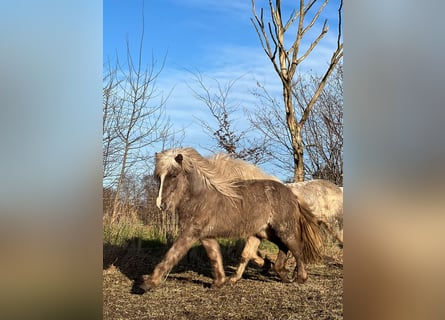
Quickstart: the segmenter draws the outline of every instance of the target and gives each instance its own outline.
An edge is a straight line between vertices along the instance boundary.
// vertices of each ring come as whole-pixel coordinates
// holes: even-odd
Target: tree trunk
[[[292,92],[291,83],[283,83],[283,95],[285,107],[287,126],[290,134],[292,146],[293,154],[294,167],[293,180],[296,182],[300,182],[304,180],[304,172],[303,149],[303,144],[301,136],[301,127],[297,121],[295,117],[292,99]]]

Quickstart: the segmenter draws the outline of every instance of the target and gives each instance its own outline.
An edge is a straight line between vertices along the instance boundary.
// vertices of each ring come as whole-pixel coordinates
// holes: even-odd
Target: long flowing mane
[[[257,179],[266,179],[279,181],[276,177],[268,175],[257,167],[245,161],[233,159],[228,154],[219,154],[209,157],[203,157],[193,148],[188,147],[186,148],[175,148],[164,151],[160,153],[156,154],[156,163],[155,174],[161,176],[166,174],[173,169],[176,168],[189,172],[193,170],[200,176],[208,188],[213,188],[226,196],[232,198],[239,198],[237,191],[236,182],[240,180]],[[183,155],[182,166],[174,160],[179,153]]]
[[[188,173],[195,171],[197,175],[201,178],[205,186],[210,189],[212,188],[224,195],[231,198],[240,198],[236,189],[236,183],[237,179],[222,175],[216,163],[203,157],[193,148],[173,148],[156,154],[156,161],[155,174],[158,176],[163,176],[175,168],[183,170]],[[182,164],[179,164],[175,159],[180,153],[182,156]]]
[[[225,177],[229,177],[233,179],[252,180],[263,179],[279,181],[279,179],[274,176],[269,175],[264,172],[256,166],[245,161],[237,159],[234,159],[227,154],[219,154],[206,158],[214,163],[218,174]]]

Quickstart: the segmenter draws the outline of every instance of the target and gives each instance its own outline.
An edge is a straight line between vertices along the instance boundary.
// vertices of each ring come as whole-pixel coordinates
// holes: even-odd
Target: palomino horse
[[[299,201],[304,201],[318,218],[318,223],[324,227],[342,246],[343,244],[343,230],[342,226],[343,218],[343,188],[336,185],[328,180],[320,179],[315,179],[306,181],[286,184],[297,197]],[[264,173],[260,168],[242,160],[234,159],[226,154],[219,154],[212,157],[206,158],[210,161],[214,162],[218,171],[218,175],[233,179],[250,180],[266,179],[280,182],[280,180],[274,176]]]
[[[296,278],[299,283],[303,283],[308,279],[304,264],[318,260],[321,256],[321,237],[316,218],[303,203],[299,203],[289,188],[276,181],[270,180],[239,180],[220,175],[221,170],[215,167],[215,163],[204,158],[192,148],[179,148],[165,151],[156,155],[155,175],[160,178],[160,190],[157,203],[161,210],[178,213],[181,234],[149,277],[140,287],[146,290],[160,285],[165,274],[182,258],[195,242],[199,240],[204,247],[211,263],[215,287],[221,287],[226,281],[219,244],[215,238],[220,237],[233,238],[268,239],[279,247],[279,256],[274,267],[277,273],[283,281],[288,281],[288,272],[285,268],[286,253],[289,249],[296,260]]]
[[[343,246],[343,230],[342,226],[343,218],[343,188],[336,185],[328,180],[318,179],[286,184],[297,197],[299,201],[304,201],[318,218],[318,223],[324,227]],[[266,179],[280,182],[280,180],[274,176],[266,174],[260,168],[245,161],[231,158],[228,154],[219,154],[205,159],[214,162],[216,170],[218,170],[218,175],[232,179],[251,180]]]
[[[343,216],[343,188],[337,186],[327,180],[319,179],[314,180],[285,184],[295,195],[298,201],[302,201],[309,206],[312,212],[317,218],[319,225],[324,227],[331,235],[337,239],[341,246],[343,245],[343,232],[342,228]],[[218,171],[218,175],[232,179],[251,180],[265,179],[274,180],[279,182],[280,180],[274,176],[264,173],[260,168],[242,160],[234,159],[226,154],[220,154],[206,158],[213,162]],[[241,255],[240,263],[234,276],[229,279],[232,284],[242,278],[241,277],[249,261],[252,260],[259,266],[263,266],[265,263],[264,259],[257,254],[260,241],[257,237],[248,237],[244,249]]]

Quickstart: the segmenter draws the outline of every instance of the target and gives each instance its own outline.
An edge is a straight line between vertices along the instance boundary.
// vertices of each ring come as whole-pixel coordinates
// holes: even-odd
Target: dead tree
[[[252,9],[254,18],[251,19],[264,50],[271,62],[282,83],[284,107],[286,123],[290,138],[294,165],[294,181],[304,181],[304,166],[302,132],[302,128],[325,85],[328,78],[343,55],[343,45],[341,35],[341,20],[342,0],[338,8],[339,20],[337,46],[331,58],[329,65],[312,97],[297,120],[296,109],[294,105],[292,91],[294,77],[298,67],[309,55],[328,31],[326,19],[319,34],[310,44],[306,51],[300,52],[302,40],[316,23],[327,4],[328,0],[323,0],[314,14],[311,10],[320,1],[312,0],[305,4],[304,0],[299,0],[299,10],[293,12],[284,24],[281,7],[281,0],[276,0],[274,4],[269,0],[270,22],[265,23],[263,7],[257,14],[254,0],[252,0]],[[297,25],[296,34],[292,43],[288,46],[285,40],[290,28],[296,21]],[[305,25],[305,17],[308,21]]]

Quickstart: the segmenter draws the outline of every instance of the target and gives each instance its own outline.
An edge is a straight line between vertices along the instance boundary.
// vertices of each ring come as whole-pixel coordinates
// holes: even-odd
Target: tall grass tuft
[[[138,216],[136,212],[132,211],[127,211],[117,218],[106,214],[103,217],[103,242],[110,245],[117,246],[125,246],[129,243],[127,242],[135,239],[146,240],[150,240],[155,239],[165,243],[166,238],[162,231],[162,228],[155,226],[150,226],[144,225],[143,221]]]
[[[111,219],[111,217],[107,215],[104,215],[103,220],[103,241],[108,244],[118,246],[123,246],[127,240],[134,238],[140,238],[143,234],[143,226],[140,220],[132,215],[126,215],[128,214],[122,216],[118,219]]]

